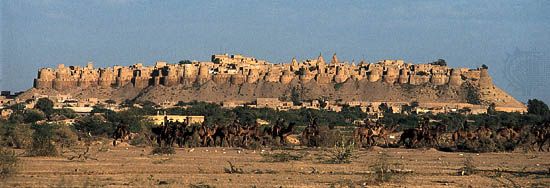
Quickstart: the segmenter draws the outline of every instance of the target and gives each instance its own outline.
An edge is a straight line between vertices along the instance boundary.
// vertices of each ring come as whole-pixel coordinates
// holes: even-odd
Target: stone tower
[[[381,76],[382,72],[380,69],[382,68],[380,67],[379,67],[373,64],[371,64],[370,66],[369,64],[370,74],[368,76],[368,80],[371,82],[375,82],[379,80]]]
[[[40,89],[48,89],[53,87],[53,81],[55,78],[55,73],[52,69],[48,68],[43,68],[38,71],[38,75],[34,82],[34,87]]]
[[[208,66],[206,65],[200,65],[199,70],[197,81],[200,84],[206,83],[207,81],[211,79],[210,72],[209,72],[210,70]],[[226,79],[225,81],[227,81]]]
[[[404,68],[400,70],[399,81],[400,84],[408,84],[409,82],[409,70],[405,68]]]
[[[387,83],[391,84],[395,83],[398,80],[399,76],[399,71],[396,67],[390,66],[389,65],[386,69],[386,73],[383,78],[383,81]]]
[[[449,85],[452,86],[461,86],[463,82],[461,77],[461,73],[462,74],[460,69],[452,69],[451,71],[451,75],[449,79]]]
[[[491,88],[492,86],[492,79],[489,74],[488,71],[489,70],[485,68],[481,68],[480,71],[480,75],[479,84],[480,88],[485,89]]]

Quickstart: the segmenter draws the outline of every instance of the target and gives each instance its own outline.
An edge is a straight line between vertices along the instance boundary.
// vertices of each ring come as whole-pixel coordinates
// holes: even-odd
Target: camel
[[[118,139],[122,140],[122,141],[131,139],[130,137],[130,133],[128,125],[124,124],[118,124],[113,134],[113,146],[117,146],[116,145]]]
[[[365,138],[367,141],[367,145],[372,146],[375,142],[375,137],[381,138],[384,140],[384,144],[387,148],[388,144],[388,139],[389,135],[395,131],[398,126],[396,125],[393,126],[389,128],[387,128],[381,125],[371,125],[373,126],[364,127],[360,127],[356,128],[353,134],[354,140],[359,145],[357,146],[362,147],[362,145]]]
[[[272,136],[273,139],[278,138],[279,138],[279,143],[281,144],[285,144],[285,139],[294,132],[294,129],[295,123],[290,123],[286,128],[282,128],[281,126],[276,125],[273,127],[271,132]]]
[[[456,144],[458,141],[463,140],[473,140],[477,138],[477,132],[463,129],[464,128],[461,128],[457,130],[452,134],[452,141]]]
[[[383,126],[380,126],[380,128],[378,130],[374,129],[370,132],[373,133],[369,136],[372,137],[378,137],[383,139],[384,140],[384,144],[387,148],[388,144],[388,138],[391,133],[395,132],[396,128],[397,130],[398,125],[394,125],[388,128]],[[373,138],[372,140],[374,140]]]
[[[271,136],[271,130],[269,129],[263,129],[257,124],[255,124],[251,126],[247,126],[242,132],[243,136],[243,140],[242,141],[244,146],[247,146],[249,141],[251,139],[257,142],[261,142],[261,145],[266,145],[266,139]]]
[[[547,141],[549,145],[546,150],[550,152],[550,125],[547,121],[546,123],[535,127],[533,127],[532,132],[535,137],[535,141],[533,143],[534,145],[538,145],[538,151],[540,152],[544,152],[544,145],[545,145]]]
[[[358,127],[354,130],[353,135],[354,141],[357,145],[358,147],[362,147],[362,144],[364,139],[368,139],[369,132],[369,128],[365,127]]]
[[[493,133],[492,129],[486,126],[482,126],[480,127],[475,131],[479,139],[488,139],[492,138],[493,134]]]
[[[224,126],[216,125],[213,130],[214,134],[213,132],[214,145],[215,145],[215,141],[219,138],[220,142],[220,147],[223,147],[225,142],[228,145],[226,146],[232,147],[232,142],[228,141],[232,139],[229,139],[230,137],[232,138],[232,136],[228,127],[229,126]]]
[[[306,144],[308,146],[317,146],[317,142],[319,135],[319,130],[316,124],[317,123],[315,123],[308,125],[302,132],[302,143]]]
[[[204,123],[199,127],[198,132],[199,136],[202,142],[202,146],[208,146],[209,143],[215,143],[213,136],[214,134],[214,130],[210,128]]]
[[[433,146],[435,145],[439,145],[439,140],[441,135],[445,132],[446,128],[446,126],[442,125],[437,125],[439,126],[431,127],[427,128],[422,131],[423,134],[422,137],[426,142],[428,144]]]
[[[190,140],[192,140],[197,128],[197,126],[187,126],[183,125],[179,127],[178,127],[176,135],[176,141],[177,143],[180,148],[185,146],[185,143]]]
[[[227,141],[232,145],[234,145],[235,138],[237,138],[242,135],[241,134],[242,127],[237,118],[232,124],[227,127]]]
[[[152,128],[152,132],[156,135],[156,141],[159,147],[163,147],[162,143],[164,140],[164,145],[170,147],[171,147],[175,139],[175,138],[176,131],[173,126],[168,124],[165,124],[160,126]]]
[[[420,129],[406,129],[401,135],[398,143],[400,144],[404,144],[407,148],[411,148],[415,146],[416,146],[416,144],[420,142],[424,139],[424,135]]]
[[[496,133],[497,138],[504,139],[508,141],[513,141],[518,139],[520,135],[519,130],[520,129],[515,130],[512,128],[501,128],[497,130]]]

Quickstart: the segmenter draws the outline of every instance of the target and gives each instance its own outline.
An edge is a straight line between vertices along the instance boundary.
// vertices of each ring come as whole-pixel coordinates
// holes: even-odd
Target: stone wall
[[[370,82],[384,82],[388,84],[402,84],[421,85],[425,84],[442,85],[448,85],[452,87],[458,87],[467,81],[477,84],[482,88],[489,88],[494,84],[486,69],[480,69],[450,68],[446,66],[427,64],[412,64],[406,63],[402,60],[385,60],[374,63],[367,63],[363,61],[357,65],[346,62],[341,62],[334,53],[330,63],[326,64],[322,54],[315,59],[309,59],[300,62],[294,58],[287,64],[272,64],[265,61],[250,57],[223,54],[221,55],[212,55],[212,62],[193,62],[189,64],[169,64],[165,62],[158,62],[153,66],[144,66],[140,64],[129,66],[117,66],[94,69],[91,63],[84,67],[59,65],[56,69],[43,68],[38,71],[38,75],[34,82],[34,87],[40,89],[49,89],[62,90],[74,88],[99,87],[120,87],[130,84],[134,87],[141,88],[156,85],[173,86],[181,84],[190,86],[194,84],[203,84],[209,81],[219,84],[229,83],[239,85],[246,83],[256,83],[260,81],[288,84],[296,79],[302,83],[313,82],[320,84],[330,84],[343,83],[350,79],[359,80],[366,79]]]

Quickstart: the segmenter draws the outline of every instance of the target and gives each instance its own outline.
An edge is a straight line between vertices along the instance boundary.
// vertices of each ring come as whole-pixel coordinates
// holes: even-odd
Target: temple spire
[[[338,61],[338,57],[337,59],[336,53],[334,53],[331,61],[331,64],[338,64],[339,62]]]
[[[320,53],[318,57],[318,64],[325,64],[324,58],[323,57],[321,53]]]
[[[291,63],[292,61],[292,66],[297,66],[298,64],[298,63],[295,57],[293,57]]]

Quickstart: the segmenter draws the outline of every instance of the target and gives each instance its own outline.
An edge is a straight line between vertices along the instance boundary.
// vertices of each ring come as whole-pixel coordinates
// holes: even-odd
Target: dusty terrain
[[[309,149],[297,148],[281,150],[247,150],[235,148],[177,148],[175,155],[150,155],[151,147],[137,147],[120,145],[116,147],[103,144],[92,146],[87,160],[68,159],[69,155],[74,157],[76,153],[67,153],[59,157],[21,157],[17,174],[0,182],[0,187],[144,187],[158,186],[171,187],[205,187],[209,186],[224,187],[344,187],[352,185],[359,187],[365,186],[404,187],[509,187],[517,186],[528,187],[550,187],[550,153],[483,153],[479,154],[465,153],[450,153],[427,149],[378,148],[355,150],[351,164],[328,164],[324,162],[330,149]],[[384,152],[390,157],[385,161],[389,164],[400,164],[393,168],[399,167],[402,172],[394,174],[391,182],[377,182],[370,167],[381,162],[377,161]],[[303,156],[303,158],[286,162],[272,162],[260,153],[280,153],[283,152]],[[474,175],[462,176],[460,169],[465,166],[465,161],[470,155],[472,159],[473,165],[477,171]],[[230,167],[228,161],[234,164],[236,169],[241,168],[243,173],[226,173],[224,169]]]
[[[197,87],[193,86],[178,85],[169,87],[165,86],[150,86],[143,89],[133,87],[129,84],[119,88],[90,87],[88,88],[75,88],[58,91],[51,89],[38,89],[34,88],[30,89],[18,97],[23,100],[30,99],[35,94],[54,96],[60,94],[69,94],[74,98],[83,100],[88,98],[111,99],[121,102],[127,99],[136,99],[140,101],[151,101],[159,104],[166,101],[191,101],[195,100],[200,101],[220,102],[229,101],[243,101],[252,102],[259,98],[281,98],[290,102],[293,88],[298,92],[303,100],[312,100],[326,97],[328,100],[359,101],[381,101],[404,102],[410,101],[427,102],[450,102],[463,103],[467,102],[467,89],[463,87],[437,86],[429,85],[412,86],[408,85],[389,84],[381,82],[368,82],[367,80],[357,81],[350,80],[340,84],[318,84],[315,82],[310,82],[303,85],[296,79],[288,84],[264,82],[260,82],[253,84],[246,83],[241,85],[225,84],[217,84],[212,81],[209,81]],[[504,106],[512,105],[513,100],[509,100]],[[505,93],[503,97],[509,97]]]

